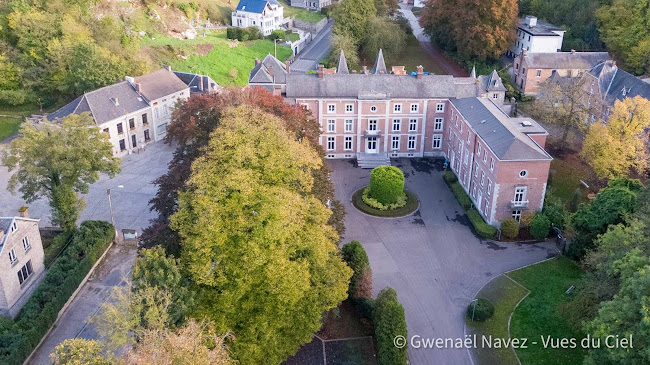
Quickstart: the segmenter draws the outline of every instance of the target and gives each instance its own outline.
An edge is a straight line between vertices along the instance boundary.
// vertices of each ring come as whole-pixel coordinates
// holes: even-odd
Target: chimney
[[[172,72],[171,66],[169,65],[165,65],[164,68],[165,69],[170,72]]]
[[[255,66],[259,65],[261,62],[259,58],[255,58]]]
[[[525,24],[529,26],[531,28],[536,26],[537,24],[537,17],[533,16],[526,16],[525,20]]]
[[[135,83],[135,89],[139,94],[141,91],[141,84],[139,83]]]
[[[203,91],[204,89],[204,76],[200,75],[198,77],[198,89],[199,91]]]
[[[575,49],[571,49],[571,54],[576,54],[576,50]]]
[[[288,60],[286,61],[285,62],[285,68],[287,73],[291,72],[290,71],[290,61]]]
[[[324,66],[323,64],[319,64],[317,70],[317,74],[319,79],[323,79],[324,77]]]
[[[273,70],[273,66],[269,66],[268,69],[268,71],[271,77],[275,76],[274,75]]]
[[[526,56],[527,54],[527,50],[522,48],[521,51],[522,56]]]
[[[369,74],[367,67],[367,66],[364,65],[362,68],[362,73],[367,75],[368,74]]]
[[[422,65],[418,65],[416,69],[416,77],[417,79],[421,79],[423,75],[423,67]]]
[[[392,73],[396,75],[404,75],[406,74],[404,66],[392,66]]]
[[[19,215],[20,217],[25,218],[29,218],[28,206],[22,206],[22,207],[18,209]]]

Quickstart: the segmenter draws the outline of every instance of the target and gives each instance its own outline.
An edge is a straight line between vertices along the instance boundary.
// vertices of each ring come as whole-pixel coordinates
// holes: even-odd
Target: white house
[[[516,41],[509,53],[510,56],[515,57],[519,55],[522,49],[530,53],[548,53],[561,51],[565,30],[555,26],[547,22],[539,20],[534,16],[526,16],[526,19],[520,19],[516,34]]]
[[[284,16],[283,12],[284,8],[280,3],[275,0],[240,0],[236,9],[232,14],[232,25],[235,27],[244,28],[252,26],[258,27],[264,36],[268,36],[275,30],[279,29],[282,25]]]

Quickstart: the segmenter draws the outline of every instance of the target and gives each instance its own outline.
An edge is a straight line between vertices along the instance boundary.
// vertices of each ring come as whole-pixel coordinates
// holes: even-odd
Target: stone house
[[[0,217],[0,316],[15,317],[37,287],[42,279],[45,270],[44,265],[44,253],[38,225],[39,220],[28,218],[26,212],[19,217]]]
[[[296,7],[303,8],[316,11],[320,11],[324,7],[328,6],[332,4],[332,0],[291,0],[290,4],[292,7]]]
[[[240,0],[235,11],[232,12],[232,26],[242,28],[253,26],[257,27],[264,36],[270,35],[273,31],[281,28],[284,21],[284,8],[280,3],[275,0]]]

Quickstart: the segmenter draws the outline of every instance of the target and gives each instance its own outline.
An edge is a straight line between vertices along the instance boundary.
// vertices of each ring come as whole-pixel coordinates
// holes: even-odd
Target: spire
[[[341,48],[341,50],[336,72],[339,74],[349,74],[347,63],[345,57],[344,52]]]
[[[388,74],[384,60],[383,53],[382,49],[380,49],[375,63],[371,73],[376,74]]]
[[[474,65],[471,71],[470,76],[470,77],[475,78],[476,78],[476,72],[475,65]]]

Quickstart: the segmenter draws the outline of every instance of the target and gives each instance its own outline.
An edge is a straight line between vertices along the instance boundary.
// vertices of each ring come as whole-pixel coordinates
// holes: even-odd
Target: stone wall
[[[316,23],[310,23],[297,19],[293,19],[293,27],[309,32],[314,36],[324,28],[328,24],[328,20],[329,19],[325,18]]]

